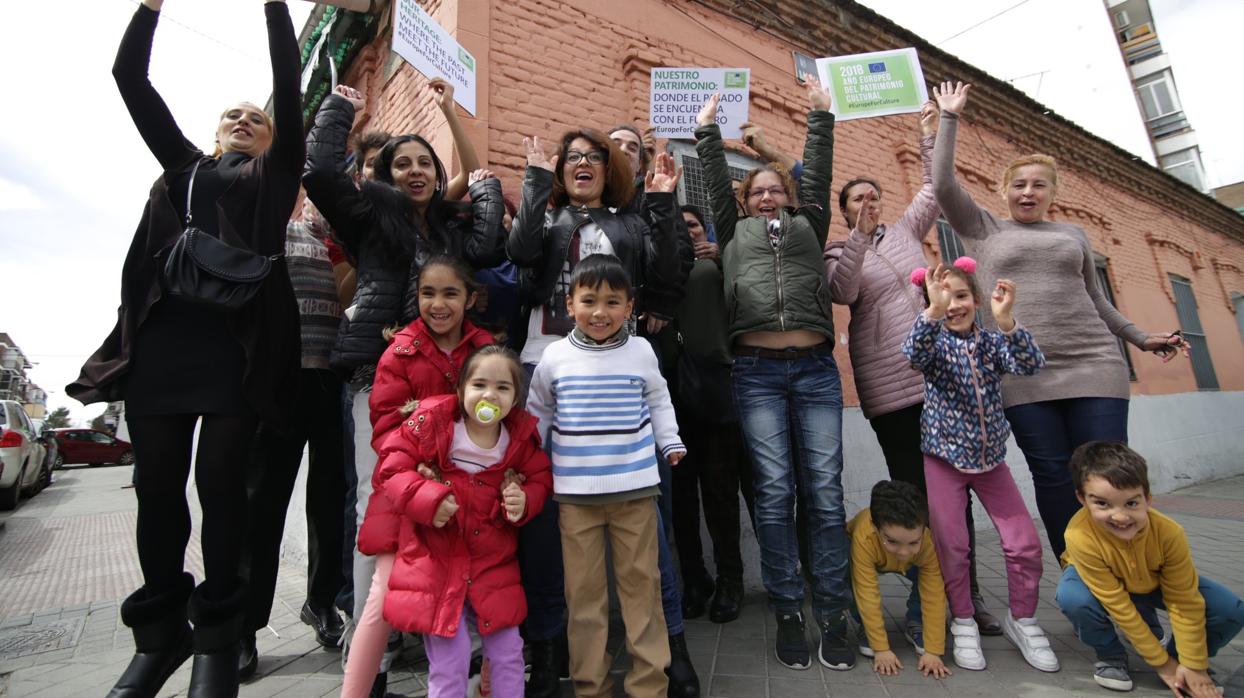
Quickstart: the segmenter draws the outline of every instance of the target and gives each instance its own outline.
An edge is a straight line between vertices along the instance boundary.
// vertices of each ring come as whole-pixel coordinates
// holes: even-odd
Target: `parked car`
[[[31,496],[39,490],[47,478],[44,461],[45,448],[38,442],[34,426],[19,402],[4,399],[0,403],[0,510],[13,510],[23,495]]]
[[[133,447],[129,442],[117,439],[105,432],[90,429],[68,428],[53,429],[58,446],[58,453],[54,462],[56,469],[68,464],[86,463],[95,466],[108,463],[127,465],[134,463]]]
[[[37,435],[36,439],[44,449],[43,459],[45,478],[41,486],[45,488],[52,484],[52,472],[55,468],[55,461],[60,450],[52,427],[47,426],[46,420],[34,419],[32,421]]]

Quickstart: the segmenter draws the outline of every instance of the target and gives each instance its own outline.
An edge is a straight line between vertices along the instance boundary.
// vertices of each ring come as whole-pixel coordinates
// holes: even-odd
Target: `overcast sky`
[[[102,411],[103,404],[84,408],[62,392],[115,323],[121,266],[158,165],[140,140],[115,89],[110,70],[120,36],[137,4],[132,0],[69,0],[58,2],[9,3],[5,11],[10,61],[24,68],[9,85],[0,124],[0,329],[9,334],[36,364],[30,377],[49,393],[49,409],[66,405],[83,422]],[[943,40],[1012,6],[1020,0],[982,0],[954,3],[957,11],[947,12],[947,3],[917,3],[906,0],[862,0],[867,5],[950,52],[1014,84],[1068,118],[1142,156],[1151,157],[1103,5],[1095,0],[1032,0],[950,40]],[[167,0],[156,38],[150,75],[188,137],[209,151],[219,112],[234,101],[247,100],[264,104],[271,89],[261,0]],[[1171,56],[1183,105],[1199,136],[1211,184],[1244,180],[1244,147],[1239,136],[1240,93],[1225,86],[1224,72],[1239,64],[1236,32],[1244,23],[1244,3],[1237,0],[1151,0],[1163,45]],[[300,28],[313,5],[290,0],[296,28]]]

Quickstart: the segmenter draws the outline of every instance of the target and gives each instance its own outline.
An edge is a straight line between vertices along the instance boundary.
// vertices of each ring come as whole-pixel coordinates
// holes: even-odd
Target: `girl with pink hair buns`
[[[1002,375],[1035,375],[1046,361],[1031,334],[1017,324],[1011,312],[1016,298],[1016,284],[1003,278],[997,281],[991,295],[992,315],[999,330],[984,330],[975,320],[981,296],[975,277],[976,262],[961,256],[951,268],[938,267],[914,272],[910,280],[923,286],[927,307],[914,324],[902,348],[912,367],[924,374],[925,390],[921,427],[930,523],[952,613],[953,658],[959,667],[978,671],[986,667],[970,591],[968,564],[969,537],[964,515],[969,490],[974,492],[998,530],[1006,562],[1010,611],[1003,623],[1004,632],[1032,666],[1043,671],[1057,671],[1060,665],[1035,617],[1042,566],[1042,548],[1034,525],[1005,460],[1009,425],[1003,413],[1001,393]]]

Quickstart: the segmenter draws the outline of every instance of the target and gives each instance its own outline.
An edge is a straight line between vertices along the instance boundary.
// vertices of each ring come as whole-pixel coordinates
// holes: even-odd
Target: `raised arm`
[[[844,305],[854,305],[858,300],[862,277],[861,273],[864,257],[871,240],[869,236],[853,231],[845,241],[830,241],[825,246],[823,255],[832,301]]]
[[[528,163],[525,173],[519,210],[513,220],[505,245],[506,254],[515,265],[528,268],[536,266],[544,255],[544,234],[547,209],[554,175],[554,165],[544,150],[544,145],[539,137],[524,138]]]
[[[744,122],[740,126],[744,143],[758,154],[763,162],[776,162],[794,176],[799,166],[798,161],[792,156],[780,150],[768,143],[762,127],[751,122]]]
[[[301,81],[300,52],[288,8],[283,0],[270,0],[265,4],[270,58],[273,74],[272,100],[274,115],[274,137],[270,150],[279,163],[289,171],[297,174],[303,166],[306,152],[303,128],[300,85]]]
[[[681,216],[676,208],[675,191],[682,172],[681,168],[676,168],[672,156],[666,153],[659,153],[654,161],[653,169],[645,176],[645,220],[648,229],[643,238],[652,246],[645,261],[645,287],[643,312],[648,315],[648,331],[655,335],[676,314],[677,306],[683,295],[683,287],[694,261],[689,237],[681,225]]]
[[[699,112],[695,133],[697,154],[701,162],[713,217],[713,222],[719,246],[723,253],[733,237],[738,219],[738,205],[732,188],[720,130],[715,120],[720,95],[714,94]]]
[[[834,115],[830,112],[831,100],[829,92],[822,87],[817,79],[809,75],[805,79],[810,108],[807,120],[808,128],[804,150],[804,169],[799,182],[799,214],[811,224],[819,245],[822,249],[827,242],[829,219],[829,189],[832,178]]]
[[[947,82],[934,88],[934,93],[941,112],[941,121],[934,146],[932,179],[935,199],[956,233],[965,238],[985,238],[989,232],[989,227],[986,223],[986,213],[979,207],[959,184],[955,175],[955,147],[959,114],[967,102],[967,96],[971,85]]]
[[[303,176],[303,183],[309,197],[332,227],[335,235],[351,257],[358,260],[361,238],[367,231],[372,212],[371,204],[360,192],[346,170],[345,158],[347,143],[356,111],[362,109],[364,103],[359,93],[351,88],[339,85],[325,100],[317,114],[307,140],[306,165]]]
[[[932,173],[934,144],[938,128],[939,114],[934,103],[930,101],[923,106],[920,115],[921,138],[919,144],[922,169],[922,185],[902,216],[893,226],[895,230],[911,236],[918,242],[922,243],[926,234],[941,212],[935,196]]]
[[[459,200],[467,193],[470,185],[469,174],[480,168],[478,156],[458,117],[453,97],[454,93],[454,86],[440,77],[429,81],[428,85],[433,91],[435,103],[442,112],[450,129],[458,159],[459,172],[447,182],[444,196],[445,200]]]
[[[123,36],[112,70],[117,87],[134,123],[147,146],[165,171],[179,170],[201,153],[181,132],[171,112],[149,80],[148,69],[152,45],[162,0],[144,0],[143,5],[136,10]]]
[[[490,170],[475,170],[469,173],[469,190],[472,206],[472,227],[463,240],[464,258],[473,266],[479,269],[494,267],[505,260],[505,250],[506,232],[503,225],[504,205],[500,180]]]

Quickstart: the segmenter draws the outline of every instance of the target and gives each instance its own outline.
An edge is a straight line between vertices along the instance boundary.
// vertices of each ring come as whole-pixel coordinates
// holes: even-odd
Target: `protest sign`
[[[454,85],[454,100],[474,117],[476,110],[476,62],[474,57],[465,49],[414,0],[395,0],[394,5],[394,27],[392,49],[427,78],[442,78]]]
[[[748,120],[750,70],[745,68],[677,68],[661,67],[652,69],[650,96],[650,123],[654,130],[654,136],[661,138],[693,138],[698,112],[713,93],[721,93],[716,121],[720,126],[723,138],[741,139],[740,125]]]
[[[821,58],[816,61],[822,84],[830,91],[832,99],[832,111],[838,121],[896,114],[917,112],[928,98],[926,84],[921,70],[917,53],[914,48],[901,49],[837,57]]]

